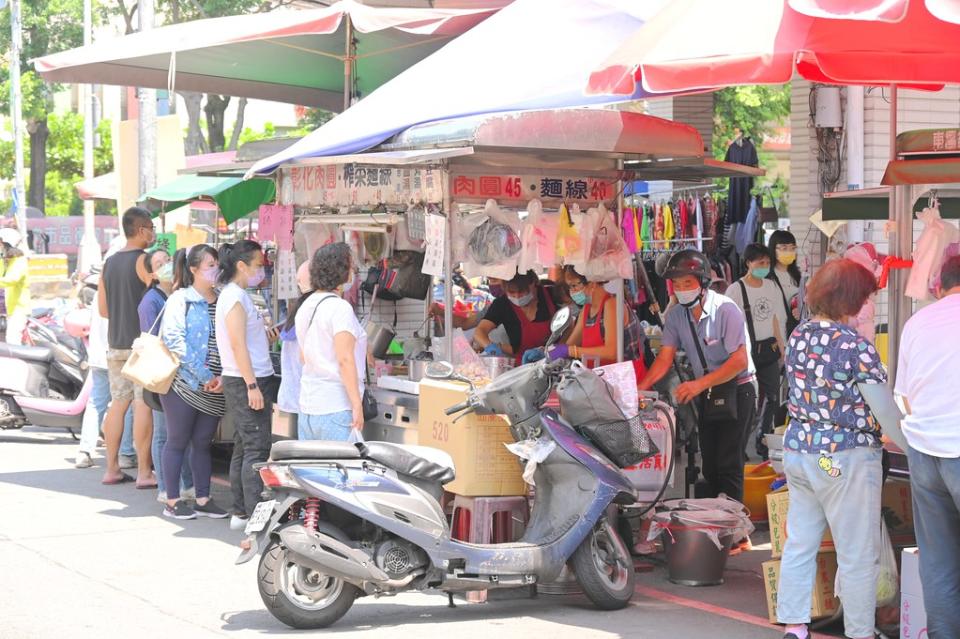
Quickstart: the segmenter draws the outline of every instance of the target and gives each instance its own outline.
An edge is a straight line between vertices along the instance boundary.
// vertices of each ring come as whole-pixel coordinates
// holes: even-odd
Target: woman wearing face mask
[[[325,245],[315,253],[310,265],[310,280],[313,293],[304,301],[296,319],[296,334],[301,347],[303,365],[298,422],[299,439],[347,441],[353,432],[360,435],[364,424],[362,399],[366,366],[367,336],[357,319],[352,308],[341,296],[341,287],[353,272],[351,250],[345,242]]]
[[[233,245],[226,245],[221,248],[219,282],[223,285],[216,310],[216,328],[219,350],[223,366],[223,389],[227,410],[232,417],[235,430],[233,455],[230,470],[230,479],[234,501],[234,516],[231,520],[231,527],[240,530],[260,499],[263,483],[253,465],[268,460],[271,443],[271,426],[272,404],[263,395],[262,388],[271,383],[274,371],[269,352],[268,332],[263,319],[246,289],[259,287],[265,276],[262,247],[252,240],[242,240]]]
[[[774,281],[769,279],[771,260],[767,248],[759,244],[750,244],[745,249],[743,256],[747,274],[728,288],[726,294],[745,313],[753,361],[756,368],[759,391],[759,401],[764,410],[760,418],[760,431],[757,436],[756,447],[758,454],[765,459],[767,450],[762,436],[773,432],[774,416],[779,407],[782,364],[786,334],[786,320],[789,315],[783,296]]]
[[[164,249],[158,249],[147,254],[146,269],[155,279],[144,295],[138,307],[141,332],[159,335],[160,323],[165,305],[174,288],[173,267],[170,257]],[[158,501],[165,504],[167,499],[162,470],[162,452],[167,440],[167,431],[164,413],[153,406],[152,415],[153,430],[151,452],[158,489]],[[191,498],[195,497],[191,470],[188,465],[184,465],[181,476],[181,494]]]
[[[749,342],[743,313],[732,300],[710,289],[711,271],[707,257],[694,250],[682,250],[672,256],[663,277],[672,281],[678,303],[665,314],[661,348],[656,359],[639,385],[640,390],[649,390],[670,371],[677,351],[682,350],[686,353],[694,372],[695,379],[680,384],[675,391],[677,402],[685,404],[703,396],[709,389],[736,379],[736,417],[706,424],[701,410],[698,430],[704,477],[707,484],[706,497],[717,497],[721,492],[739,501],[743,498],[744,439],[755,414],[757,393],[754,368],[747,346]]]
[[[225,412],[225,401],[222,392],[221,363],[217,342],[216,312],[218,307],[215,287],[218,271],[218,252],[210,246],[201,243],[184,253],[178,253],[180,279],[177,290],[168,299],[161,327],[161,335],[168,348],[180,357],[180,367],[168,393],[160,398],[166,420],[166,441],[161,455],[162,476],[167,478],[165,516],[185,520],[201,516],[221,519],[229,514],[210,499],[210,484],[212,469],[210,449],[220,418]],[[196,500],[192,507],[184,501],[179,485],[169,478],[180,477],[188,447],[190,466],[195,484]]]
[[[792,310],[786,321],[786,333],[783,339],[787,339],[799,322],[800,316],[799,306],[794,307],[794,302],[799,292],[801,273],[797,263],[797,246],[795,236],[787,230],[778,230],[773,232],[768,243],[768,249],[771,256],[775,261],[769,277],[778,285],[786,307]]]
[[[517,275],[513,279],[503,282],[504,295],[496,299],[489,307],[484,317],[479,323],[474,334],[474,341],[489,355],[514,355],[517,364],[521,363],[521,357],[528,350],[543,347],[550,334],[550,322],[556,310],[557,305],[548,289],[541,284],[533,271]],[[504,326],[508,342],[504,343],[494,342],[489,334],[499,326]]]
[[[565,344],[560,344],[548,351],[551,359],[571,357],[602,366],[617,362],[616,296],[608,292],[604,286],[605,282],[590,282],[569,265],[564,268],[565,283],[569,290],[573,303],[582,308],[577,321]],[[625,304],[623,332],[624,361],[632,361],[638,383],[646,373],[644,361],[644,348],[645,336],[635,313]],[[535,361],[541,351],[537,349],[524,355],[524,362]]]

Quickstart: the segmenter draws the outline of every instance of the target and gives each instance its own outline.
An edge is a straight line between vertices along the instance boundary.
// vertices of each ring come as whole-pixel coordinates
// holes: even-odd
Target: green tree
[[[714,93],[714,127],[712,149],[715,158],[724,159],[729,144],[735,139],[735,130],[739,130],[743,136],[752,138],[757,149],[761,168],[769,168],[771,161],[770,154],[762,149],[763,137],[784,124],[789,117],[791,108],[791,92],[789,83],[784,85],[750,85],[724,88]],[[782,180],[762,179],[757,181],[756,192],[769,187],[775,196],[784,202],[783,193],[787,188]],[[719,182],[725,187],[728,180],[724,179]]]
[[[27,204],[45,210],[47,161],[46,150],[49,136],[48,117],[52,110],[54,87],[45,83],[30,70],[29,61],[35,58],[81,45],[83,41],[82,23],[83,7],[82,0],[46,0],[21,3],[22,24],[21,83],[24,122],[29,135],[30,166]],[[3,86],[0,102],[0,112],[10,114],[9,94],[10,66],[7,58],[0,67],[0,80]],[[0,50],[9,51],[11,46],[10,11],[0,11]]]

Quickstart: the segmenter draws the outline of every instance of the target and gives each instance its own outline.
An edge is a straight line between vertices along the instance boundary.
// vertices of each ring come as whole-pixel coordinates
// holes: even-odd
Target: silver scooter
[[[553,410],[541,409],[552,388],[569,367],[570,361],[542,361],[515,368],[481,389],[471,387],[467,401],[447,409],[447,414],[475,412],[506,415],[515,441],[543,438],[555,446],[535,470],[536,497],[528,527],[519,542],[481,545],[455,540],[440,504],[442,486],[454,479],[454,469],[447,454],[433,449],[374,442],[285,441],[273,445],[270,461],[258,468],[272,499],[259,504],[247,523],[248,547],[236,561],[244,564],[261,551],[257,583],[264,604],[276,618],[295,629],[321,628],[333,624],[349,610],[358,595],[390,596],[404,591],[436,589],[448,593],[525,586],[555,580],[569,561],[585,594],[599,609],[612,610],[626,606],[634,592],[634,568],[630,552],[606,514],[611,504],[633,504],[635,491],[620,469]],[[570,324],[569,309],[562,309],[552,321],[551,345]],[[457,379],[448,363],[436,362],[427,373],[432,377]]]

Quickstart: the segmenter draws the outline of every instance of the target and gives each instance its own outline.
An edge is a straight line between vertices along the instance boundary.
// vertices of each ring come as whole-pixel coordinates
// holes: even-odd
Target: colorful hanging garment
[[[663,230],[663,240],[665,240],[665,248],[669,249],[672,241],[676,235],[675,222],[673,215],[673,211],[669,203],[663,205],[663,219],[664,223]]]
[[[631,254],[635,254],[638,250],[637,242],[636,221],[635,212],[633,208],[624,208],[621,223],[621,229],[622,235],[627,247]]]

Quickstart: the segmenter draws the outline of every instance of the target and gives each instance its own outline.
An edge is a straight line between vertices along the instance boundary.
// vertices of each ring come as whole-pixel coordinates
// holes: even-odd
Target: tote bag
[[[179,357],[168,349],[160,337],[152,334],[153,329],[162,316],[162,312],[155,321],[150,332],[144,332],[133,342],[131,355],[121,370],[121,375],[127,379],[149,391],[160,394],[167,394],[180,365]]]

